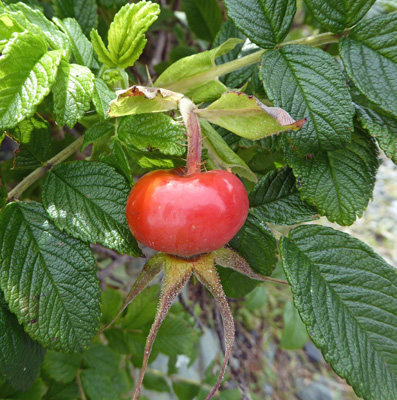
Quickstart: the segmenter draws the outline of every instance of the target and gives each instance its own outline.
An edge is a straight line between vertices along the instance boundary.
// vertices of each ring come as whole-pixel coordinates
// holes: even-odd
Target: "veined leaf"
[[[122,253],[138,256],[142,254],[128,228],[125,215],[125,206],[130,188],[123,177],[106,164],[83,161],[61,164],[53,168],[46,176],[44,183],[42,195],[44,205],[48,214],[58,228],[65,231],[75,237],[91,243],[98,243]]]
[[[116,67],[116,64],[111,60],[109,51],[106,47],[102,39],[97,31],[93,29],[90,33],[91,42],[93,46],[93,48],[98,57],[98,60],[104,64],[112,68]]]
[[[289,31],[296,11],[296,0],[224,0],[229,18],[233,20],[236,26],[253,42],[263,48],[272,48],[283,40]]]
[[[207,107],[203,109],[196,109],[195,112],[201,117],[206,119],[210,122],[220,126],[242,137],[252,140],[256,140],[268,135],[276,134],[282,131],[291,130],[296,130],[302,127],[305,122],[304,118],[298,121],[293,120],[287,112],[280,108],[266,106],[253,96],[249,96],[241,92],[227,92],[222,94],[220,98],[212,103]]]
[[[57,121],[59,125],[67,125],[71,128],[83,117],[85,112],[89,109],[93,91],[94,76],[89,68],[76,64],[70,64],[63,59],[61,62],[53,89],[54,109]]]
[[[258,282],[250,278],[249,277],[229,268],[224,268],[220,266],[217,266],[217,270],[224,292],[227,297],[234,298],[241,298],[250,293],[258,286]]]
[[[182,143],[186,138],[182,127],[170,117],[164,114],[159,113],[157,114],[144,114],[125,117],[120,121],[117,130],[117,134],[120,139],[128,145],[140,150],[159,150],[162,154],[182,156],[185,152],[185,148]]]
[[[0,256],[1,286],[10,309],[15,314],[33,339],[50,349],[68,352],[80,351],[90,343],[98,328],[100,315],[100,293],[99,282],[96,276],[96,266],[90,246],[58,230],[48,218],[42,206],[36,202],[28,203],[9,203],[0,213]]]
[[[180,59],[165,70],[156,81],[156,86],[168,89],[176,92],[183,93],[197,103],[212,100],[219,97],[224,92],[228,90],[218,79],[216,72],[216,68],[215,59],[225,54],[234,48],[238,44],[243,41],[240,39],[235,39],[231,38],[221,45],[213,49]]]
[[[362,19],[375,2],[377,0],[305,0],[305,2],[315,18],[323,27],[332,32],[341,33],[346,28],[354,25]]]
[[[86,130],[84,136],[84,140],[81,148],[82,150],[89,145],[98,141],[105,138],[108,140],[110,136],[115,133],[115,127],[113,123],[107,122],[98,122]]]
[[[264,177],[260,181],[253,189],[250,194],[250,202],[251,212],[264,221],[280,225],[290,225],[312,220],[319,216],[317,210],[301,200],[296,185],[296,181],[291,169],[286,167],[278,171],[274,171],[270,172]]]
[[[61,353],[53,351],[48,351],[43,364],[43,368],[47,375],[52,379],[58,382],[67,383],[71,382],[75,379],[76,375],[81,363],[82,355],[80,354]]]
[[[285,273],[292,287],[295,304],[312,340],[322,350],[324,357],[339,375],[352,385],[357,395],[367,400],[389,400],[394,398],[397,391],[397,319],[397,274],[395,269],[389,265],[370,248],[362,242],[344,233],[322,226],[307,225],[296,228],[286,237],[281,238],[281,252]]]
[[[19,391],[24,391],[30,387],[38,374],[45,355],[45,351],[37,342],[33,341],[18,322],[16,316],[10,313],[5,302],[3,293],[0,290],[0,373],[13,388]]]
[[[387,113],[397,117],[397,53],[395,50],[397,46],[397,13],[377,16],[368,20],[363,21],[351,30],[348,37],[341,39],[339,43],[339,51],[348,76],[361,93],[373,103]]]
[[[353,129],[353,118],[354,110],[351,99],[338,63],[330,55],[319,49],[298,45],[290,45],[268,52],[263,55],[260,71],[260,77],[264,84],[266,92],[275,105],[284,109],[295,119],[307,118],[305,125],[299,132],[289,134],[292,143],[302,155],[320,150],[328,151],[344,147],[350,140]]]
[[[96,110],[101,120],[105,120],[109,118],[108,113],[110,109],[110,102],[116,98],[116,93],[111,90],[107,85],[105,81],[99,78],[95,78],[94,83],[94,87],[92,99]]]
[[[297,184],[302,199],[315,206],[319,211],[321,215],[326,215],[331,222],[336,222],[341,225],[351,225],[355,220],[357,216],[361,217],[372,195],[375,179],[375,175],[379,164],[377,148],[373,140],[366,135],[361,135],[354,133],[352,142],[343,149],[327,152],[316,153],[312,158],[297,158],[293,160],[288,160],[297,179]]]
[[[61,50],[47,51],[47,45],[45,41],[38,36],[27,32],[23,32],[15,35],[7,44],[0,59],[0,131],[15,127],[20,121],[33,115],[37,106],[50,91],[53,84],[54,84],[59,63],[63,52]]]

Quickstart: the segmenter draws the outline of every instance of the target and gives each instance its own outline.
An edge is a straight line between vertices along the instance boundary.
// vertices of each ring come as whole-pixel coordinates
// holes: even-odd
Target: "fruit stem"
[[[187,151],[187,155],[186,170],[185,175],[189,175],[201,172],[201,157],[202,153],[201,132],[201,128],[199,123],[198,118],[194,111],[196,107],[194,103],[188,98],[185,97],[180,100],[179,105],[179,109],[186,127],[188,143]]]

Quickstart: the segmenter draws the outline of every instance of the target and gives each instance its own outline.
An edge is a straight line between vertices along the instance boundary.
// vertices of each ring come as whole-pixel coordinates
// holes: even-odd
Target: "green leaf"
[[[89,109],[93,91],[94,76],[89,68],[75,64],[70,64],[63,59],[61,62],[53,89],[54,109],[58,124],[62,126],[67,125],[71,128],[83,117],[85,112]]]
[[[17,168],[22,168],[33,169],[39,167],[49,158],[51,146],[51,130],[48,122],[38,115],[22,121],[12,130],[7,133],[17,142],[19,143],[19,147],[14,165]]]
[[[133,115],[123,118],[119,123],[117,130],[118,137],[128,145],[140,150],[159,150],[162,154],[182,156],[186,151],[183,143],[185,139],[184,131],[181,125],[176,122],[170,117],[164,114],[142,114],[140,115]]]
[[[55,12],[55,16],[62,19],[70,17],[71,18],[75,18],[81,27],[84,34],[88,36],[92,28],[96,28],[98,21],[96,1],[94,0],[53,0],[53,7]]]
[[[91,42],[94,50],[98,57],[98,60],[109,67],[112,68],[116,67],[116,64],[111,60],[110,55],[110,54],[104,43],[102,39],[97,31],[93,29],[90,33]]]
[[[110,288],[108,287],[102,294],[102,316],[101,320],[102,324],[106,325],[113,320],[116,315],[118,310],[120,309],[123,304],[123,300],[121,294],[119,290]]]
[[[21,391],[28,389],[36,378],[38,374],[45,355],[45,350],[36,342],[32,340],[19,323],[15,315],[11,314],[5,302],[3,293],[0,290],[0,376],[3,376],[10,385],[16,390]]]
[[[107,346],[99,343],[93,343],[85,352],[83,356],[85,365],[90,368],[103,372],[110,376],[117,373],[120,365],[121,359],[120,355],[116,353]]]
[[[84,135],[84,140],[81,148],[82,150],[89,145],[97,142],[105,138],[108,140],[115,132],[115,127],[112,123],[108,122],[98,122],[93,125],[87,129]]]
[[[164,88],[184,94],[190,98],[196,103],[212,100],[219,97],[221,93],[228,90],[217,78],[215,59],[225,54],[233,49],[238,44],[243,41],[240,39],[235,39],[231,38],[221,45],[211,50],[205,51],[179,60],[173,64],[162,73],[156,81],[156,86]]]
[[[224,140],[210,124],[206,121],[201,121],[200,124],[202,128],[204,138],[203,139],[203,145],[208,153],[207,165],[213,169],[231,169],[233,173],[245,178],[252,182],[257,182],[257,177],[249,168],[247,164],[230,148]]]
[[[297,180],[297,184],[302,199],[315,206],[319,211],[321,215],[326,215],[331,222],[336,222],[341,225],[350,225],[355,221],[356,216],[361,217],[372,195],[375,180],[375,176],[379,163],[377,156],[378,152],[374,141],[366,135],[361,135],[354,133],[352,143],[348,144],[345,149],[336,150],[332,152],[321,152],[316,154],[311,158],[295,159],[292,163],[292,169]]]
[[[219,275],[224,292],[227,297],[234,298],[242,298],[247,294],[251,292],[257,287],[258,281],[253,280],[246,276],[237,272],[237,271],[228,268],[224,268],[220,266],[217,266],[217,270]]]
[[[41,400],[46,390],[46,386],[43,381],[39,378],[33,383],[33,384],[30,388],[23,392],[19,392],[13,395],[12,395],[11,399],[14,400]]]
[[[94,369],[90,368],[82,371],[81,376],[82,385],[85,393],[89,398],[91,400],[118,400],[118,397],[114,390],[111,378],[108,374],[101,371]]]
[[[191,384],[190,383],[174,381],[172,385],[173,385],[173,390],[176,395],[178,398],[178,400],[193,400],[198,393],[200,388],[200,386]]]
[[[222,13],[217,0],[182,0],[182,7],[186,14],[187,20],[190,28],[198,38],[211,42],[213,41],[222,24]]]
[[[54,21],[56,24],[67,36],[69,40],[72,53],[75,63],[90,68],[93,64],[94,58],[94,52],[93,47],[91,43],[83,33],[81,28],[77,21],[73,18],[65,18],[64,20],[60,20],[54,17]]]
[[[76,383],[62,384],[54,382],[51,382],[51,384],[42,400],[74,400],[78,399],[79,395],[78,387]]]
[[[165,378],[161,376],[158,376],[149,372],[147,372],[143,380],[143,385],[146,389],[155,391],[160,392],[166,392],[170,394],[171,390]]]
[[[283,40],[289,31],[296,11],[296,0],[290,0],[224,0],[229,18],[233,20],[236,26],[254,43],[263,48],[272,48]]]
[[[281,253],[286,274],[294,295],[294,303],[314,343],[322,350],[324,357],[339,375],[352,385],[357,395],[368,400],[392,399],[397,391],[397,367],[395,361],[397,357],[397,285],[397,274],[395,268],[390,266],[370,248],[362,242],[344,233],[322,226],[307,225],[298,227],[290,233],[288,238],[281,238]]]
[[[65,50],[67,55],[70,51],[70,47],[68,39],[66,35],[58,29],[56,25],[47,18],[40,10],[32,8],[21,2],[9,5],[8,7],[12,12],[10,13],[25,29],[42,37],[42,39],[46,40],[50,47],[54,50]],[[32,32],[30,23],[35,26]],[[30,24],[26,24],[27,20]]]
[[[66,351],[80,351],[89,344],[95,334],[99,324],[100,310],[100,295],[99,284],[96,274],[96,265],[89,245],[81,242],[58,230],[48,218],[42,206],[36,202],[28,203],[9,203],[0,214],[0,258],[1,286],[10,309],[18,318],[33,339],[50,349]]]
[[[141,329],[150,325],[153,321],[155,317],[159,300],[160,292],[160,285],[153,285],[148,288],[142,291],[127,308],[127,312],[123,320],[122,325],[124,329]]]
[[[110,102],[109,117],[116,117],[134,114],[154,113],[168,111],[177,109],[179,100],[184,96],[182,94],[163,89],[138,86],[134,86],[124,91],[117,91],[117,99]]]
[[[267,107],[256,98],[245,94],[241,92],[227,92],[222,94],[220,98],[212,103],[207,107],[203,109],[197,109],[196,112],[201,118],[205,118],[210,122],[220,126],[240,136],[251,140],[255,140],[287,130],[296,130],[304,126],[305,120],[294,121],[287,112],[280,108],[271,107]]]
[[[284,109],[295,119],[307,118],[305,125],[300,131],[289,135],[292,143],[300,153],[304,154],[321,150],[328,151],[343,147],[350,139],[353,128],[352,122],[354,111],[349,93],[339,66],[332,56],[319,49],[298,45],[290,45],[268,52],[263,55],[260,71],[260,77],[264,84],[266,92],[275,105]]]
[[[0,131],[15,127],[20,121],[33,115],[36,109],[37,105],[41,103],[45,96],[49,93],[54,82],[62,54],[61,50],[47,51],[47,45],[41,37],[28,32],[23,32],[15,35],[7,44],[0,59]]]
[[[70,163],[64,163],[55,167],[47,174],[44,182],[42,196],[44,205],[48,214],[58,228],[65,231],[75,237],[91,243],[97,243],[122,253],[138,256],[142,253],[128,228],[125,215],[125,206],[130,189],[124,178],[111,167],[102,163],[83,161],[78,161]]]
[[[308,340],[308,337],[305,326],[300,317],[298,312],[294,306],[291,302],[287,302],[285,305],[283,314],[284,326],[280,343],[280,347],[284,349],[291,350],[297,350],[301,349],[305,345]]]
[[[109,50],[110,58],[115,65],[120,68],[126,68],[134,65],[135,61],[139,58],[146,44],[147,40],[145,37],[145,33],[155,20],[160,12],[160,8],[158,4],[147,1],[140,1],[139,3],[127,4],[119,10],[110,26],[108,34]]]
[[[248,310],[253,311],[257,309],[261,308],[266,304],[267,300],[267,292],[265,287],[262,283],[262,285],[258,285],[253,291],[248,294],[247,295],[245,300],[244,305]]]
[[[4,207],[7,201],[8,195],[8,193],[6,183],[3,177],[2,178],[1,169],[0,171],[0,210]],[[0,136],[0,143],[1,141],[1,134]],[[1,146],[1,142],[0,144]]]
[[[291,225],[312,220],[318,217],[317,210],[301,200],[296,185],[296,181],[291,169],[287,167],[282,169],[270,172],[264,177],[259,182],[253,189],[250,194],[250,206],[253,213],[259,218],[265,221],[279,225]]]
[[[245,223],[241,229],[229,243],[248,263],[253,270],[263,275],[270,275],[276,266],[277,258],[277,243],[275,238],[266,224],[251,211],[250,211]]]
[[[144,151],[134,150],[131,146],[128,149],[129,156],[133,159],[136,164],[143,169],[151,170],[156,169],[173,169],[173,168],[185,166],[185,162],[183,161],[181,157],[164,155],[157,151]]]
[[[361,93],[373,103],[386,112],[391,114],[397,118],[397,53],[395,49],[397,45],[397,13],[385,14],[363,21],[351,30],[348,38],[342,38],[339,43],[339,53],[345,67],[347,74]]]
[[[115,92],[112,91],[107,85],[105,81],[99,78],[95,78],[94,83],[94,88],[92,98],[95,108],[101,120],[105,120],[109,119],[108,113],[110,109],[110,105],[111,101],[117,97]]]
[[[341,33],[346,28],[354,25],[361,20],[375,2],[377,0],[304,0],[307,6],[315,18],[323,27],[332,32]]]
[[[72,382],[75,378],[81,362],[82,358],[82,354],[75,354],[61,353],[53,351],[48,351],[44,361],[43,368],[47,375],[54,380],[58,382],[64,383],[68,383]]]

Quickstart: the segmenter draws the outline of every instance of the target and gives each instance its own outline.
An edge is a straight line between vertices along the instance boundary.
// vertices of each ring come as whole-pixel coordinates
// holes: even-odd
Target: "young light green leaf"
[[[182,0],[182,7],[186,14],[187,20],[190,28],[198,38],[211,42],[213,41],[222,24],[222,13],[217,0]]]
[[[115,68],[116,64],[111,60],[110,55],[110,54],[104,43],[97,30],[93,29],[90,33],[91,42],[94,50],[98,57],[98,60],[104,64],[111,68]]]
[[[32,169],[41,166],[44,162],[48,160],[51,148],[51,130],[48,122],[38,115],[35,115],[34,117],[26,119],[21,122],[12,130],[7,133],[17,142],[19,143],[19,148],[16,154],[14,165],[15,168],[21,168]]]
[[[203,133],[203,146],[208,152],[208,156],[207,165],[213,169],[231,169],[236,174],[247,179],[252,182],[257,182],[257,177],[249,168],[247,164],[230,148],[224,140],[210,124],[206,121],[202,120],[200,123]]]
[[[341,225],[350,225],[355,221],[356,216],[361,217],[372,196],[376,173],[379,163],[377,156],[378,152],[374,142],[369,136],[355,133],[352,142],[343,149],[327,152],[316,153],[312,158],[298,158],[288,161],[292,168],[297,181],[297,185],[302,199],[315,206],[319,211],[321,215],[326,215],[331,222],[336,222]]]
[[[264,84],[266,92],[275,105],[285,109],[294,119],[307,118],[305,125],[299,132],[289,134],[292,143],[302,155],[320,150],[329,151],[344,147],[350,140],[353,129],[353,119],[354,109],[352,105],[351,98],[338,63],[330,55],[319,49],[298,45],[290,45],[264,54],[260,71],[260,77]]]
[[[109,117],[115,117],[136,114],[140,114],[169,111],[178,108],[178,102],[183,98],[182,94],[159,88],[155,88],[139,86],[134,86],[124,91],[117,91],[117,99],[110,102]]]
[[[344,233],[323,226],[307,225],[296,228],[290,233],[288,238],[282,237],[280,246],[284,269],[294,295],[294,303],[297,308],[311,338],[322,351],[325,358],[339,375],[352,385],[357,395],[368,400],[392,399],[397,391],[397,367],[395,362],[397,355],[397,278],[396,269],[389,265],[370,248],[362,242]]]
[[[268,135],[276,134],[283,131],[300,129],[305,123],[304,119],[297,121],[293,120],[287,112],[280,108],[266,106],[253,96],[249,96],[241,92],[227,92],[222,94],[220,98],[204,109],[196,109],[196,113],[202,118],[206,119],[210,122],[220,126],[242,137],[252,140],[256,140]]]
[[[125,215],[125,206],[130,189],[124,178],[111,167],[105,164],[85,161],[79,161],[70,163],[61,164],[52,169],[46,176],[43,187],[42,197],[44,205],[48,214],[58,228],[65,231],[75,237],[91,243],[98,243],[122,253],[138,256],[142,253],[128,228]]]
[[[43,368],[46,374],[52,379],[58,382],[65,383],[72,382],[75,378],[80,365],[82,359],[82,355],[78,354],[62,353],[54,351],[48,351],[43,364]]]
[[[95,78],[94,83],[94,88],[92,98],[95,108],[101,120],[105,120],[109,119],[108,113],[110,109],[110,105],[111,101],[117,97],[116,93],[111,90],[108,86],[105,81],[99,78]]]
[[[232,50],[236,45],[242,42],[242,39],[231,38],[221,45],[213,49],[180,59],[165,70],[156,81],[156,86],[168,89],[176,92],[183,93],[197,103],[212,100],[219,97],[224,92],[228,89],[218,79],[218,75],[215,62],[216,58],[221,56]]]
[[[47,43],[40,37],[28,32],[23,32],[15,35],[7,44],[0,59],[0,131],[15,127],[20,121],[33,115],[38,105],[50,91],[53,84],[54,84],[59,63],[63,52],[61,50],[47,51]]]
[[[41,363],[43,362],[45,351],[38,343],[32,340],[19,323],[15,315],[11,314],[5,302],[3,293],[0,290],[0,376],[3,376],[8,383],[16,390],[21,391],[28,389],[36,378],[40,370]]]
[[[305,0],[306,4],[315,18],[323,27],[332,32],[341,33],[344,29],[352,26],[362,19],[375,2],[377,0]]]
[[[132,66],[140,56],[147,41],[145,37],[145,33],[155,20],[160,12],[159,5],[150,1],[141,1],[138,3],[127,4],[119,10],[110,26],[108,34],[108,46],[110,58],[115,65],[120,68],[126,68]]]
[[[296,181],[291,169],[287,167],[282,169],[270,172],[260,180],[250,193],[250,202],[251,212],[264,221],[280,225],[290,225],[313,220],[318,216],[317,210],[301,200],[296,185]]]
[[[60,20],[56,18],[52,19],[56,25],[62,30],[69,40],[72,53],[75,63],[89,68],[92,67],[93,61],[94,52],[93,47],[91,43],[83,33],[81,28],[77,21],[73,18],[65,18],[64,20]]]
[[[81,27],[84,34],[88,36],[91,30],[96,27],[98,22],[97,9],[96,0],[54,0],[53,5],[56,17],[63,19],[70,17],[71,18],[75,18]]]
[[[70,64],[63,59],[60,64],[55,84],[53,88],[54,110],[58,124],[62,126],[67,125],[71,128],[83,117],[85,112],[89,109],[94,86],[94,76],[89,68],[76,64]]]
[[[148,114],[134,115],[122,118],[119,123],[117,130],[117,134],[120,140],[124,142],[128,145],[140,150],[158,150],[162,153],[168,155],[173,155],[182,156],[186,150],[183,144],[185,137],[184,130],[181,125],[176,122],[170,117],[164,114],[159,113],[157,114]]]
[[[33,339],[50,349],[68,352],[80,351],[90,343],[98,328],[100,315],[100,293],[99,282],[96,276],[96,265],[89,245],[73,238],[57,229],[47,216],[42,206],[34,202],[29,203],[15,202],[7,205],[0,214],[0,258],[1,286],[10,309],[15,314]]]
[[[236,26],[254,43],[263,48],[272,48],[283,40],[289,31],[296,11],[296,0],[224,0],[229,18],[233,20]]]
[[[292,303],[293,302],[287,302],[285,305],[283,314],[284,326],[280,343],[280,348],[291,350],[297,350],[302,348],[308,341],[308,337],[305,326],[300,317],[298,312]]]
[[[397,53],[395,49],[397,45],[397,13],[377,16],[368,20],[363,21],[351,30],[348,37],[341,39],[339,43],[339,52],[348,76],[361,93],[373,103],[385,112],[397,117]]]

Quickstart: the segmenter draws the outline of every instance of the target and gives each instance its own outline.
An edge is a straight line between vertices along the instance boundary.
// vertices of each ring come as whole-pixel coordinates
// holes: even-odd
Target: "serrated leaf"
[[[182,7],[185,12],[189,27],[199,39],[202,39],[211,42],[213,41],[222,24],[222,13],[217,0],[182,0]]]
[[[126,68],[132,66],[140,56],[147,41],[145,37],[145,33],[155,20],[160,12],[159,5],[150,1],[140,1],[139,3],[131,4],[127,4],[119,10],[110,26],[108,34],[108,46],[110,58],[115,65],[120,68]]]
[[[81,27],[84,34],[88,36],[92,28],[96,28],[98,21],[96,0],[54,0],[53,7],[55,12],[55,16],[62,19],[70,17],[71,18],[75,18]]]
[[[213,169],[231,169],[236,174],[247,179],[252,182],[257,182],[257,177],[249,168],[247,164],[230,148],[224,140],[210,124],[206,121],[201,121],[200,124],[203,131],[203,145],[208,153],[207,165]]]
[[[83,388],[90,400],[117,400],[118,398],[113,388],[111,378],[108,374],[101,371],[90,368],[81,371],[81,379]]]
[[[83,117],[85,112],[89,109],[93,91],[94,76],[89,68],[75,64],[70,64],[63,59],[61,62],[53,89],[54,109],[58,124],[62,126],[67,125],[71,128]]]
[[[233,20],[236,26],[253,42],[263,48],[272,48],[283,40],[289,31],[296,11],[296,0],[224,0],[229,18]]]
[[[270,275],[276,266],[277,258],[277,243],[275,238],[266,224],[251,211],[250,211],[245,223],[241,229],[229,243],[249,264],[252,269],[253,270],[263,275]]]
[[[20,121],[33,115],[37,106],[49,92],[54,83],[58,67],[62,54],[61,50],[47,51],[47,43],[38,36],[28,32],[23,32],[15,35],[7,44],[0,58],[0,131],[15,127]]]
[[[291,169],[287,167],[282,169],[270,172],[260,180],[250,193],[250,206],[253,213],[262,220],[279,225],[290,225],[313,220],[318,216],[317,210],[301,200],[299,193],[296,187],[296,181]]]
[[[342,38],[339,43],[339,52],[347,74],[354,84],[363,95],[387,113],[397,117],[397,53],[395,49],[397,45],[397,13],[377,16],[368,20],[363,21],[351,30],[348,38]]]
[[[303,154],[314,152],[320,150],[328,151],[343,147],[350,139],[353,128],[352,124],[354,111],[349,93],[339,66],[332,56],[319,49],[298,45],[289,45],[276,50],[266,52],[263,56],[259,74],[268,95],[275,105],[284,109],[295,119],[307,118],[305,125],[299,132],[290,134],[289,136],[293,145]]]
[[[128,145],[140,150],[158,150],[162,153],[168,155],[174,155],[181,156],[186,152],[183,143],[186,138],[182,126],[176,122],[170,117],[164,114],[150,114],[132,115],[121,119],[117,129],[117,134],[120,139]]]
[[[55,167],[47,174],[44,182],[42,195],[43,203],[49,216],[59,228],[80,239],[92,243],[97,243],[122,253],[138,256],[142,253],[128,228],[125,215],[125,206],[130,189],[124,178],[108,165],[101,163],[85,161],[77,161],[75,162],[61,164]]]
[[[16,157],[14,165],[17,168],[22,168],[33,169],[39,167],[49,158],[51,147],[51,130],[48,122],[38,115],[35,115],[34,117],[24,120],[17,125],[13,130],[9,131],[10,136],[17,142],[19,143],[19,148],[16,153]]]
[[[104,138],[108,138],[115,133],[115,127],[113,123],[107,122],[98,122],[93,125],[85,131],[83,143],[81,149],[85,149],[88,145],[92,144]]]
[[[315,18],[323,27],[332,32],[341,33],[344,29],[354,25],[361,20],[375,2],[376,0],[317,0],[304,0],[307,6]]]
[[[66,54],[69,54],[70,50],[69,42],[67,36],[57,28],[55,24],[48,19],[40,10],[32,8],[21,2],[9,5],[8,8],[14,13],[11,13],[18,22],[28,30],[30,31],[31,26],[26,24],[25,20],[39,28],[40,30],[34,29],[33,33],[40,35],[43,39],[47,41],[50,47],[54,50],[60,49],[66,51]]]
[[[108,86],[105,81],[99,78],[95,78],[94,83],[94,88],[92,98],[95,108],[101,120],[105,120],[109,119],[108,113],[110,109],[110,105],[111,101],[117,97],[116,93],[111,90]]]
[[[174,110],[178,108],[178,102],[183,98],[182,94],[173,92],[165,89],[154,88],[139,86],[134,86],[124,91],[117,91],[117,99],[111,101],[110,106],[109,117],[115,117],[135,114],[139,114],[159,112]]]
[[[375,180],[375,176],[379,163],[377,156],[378,152],[374,141],[368,136],[354,133],[352,143],[348,144],[345,149],[336,150],[332,152],[323,152],[315,154],[311,159],[305,158],[292,161],[292,169],[297,180],[297,184],[302,199],[315,206],[319,211],[321,215],[326,215],[331,222],[336,222],[341,225],[350,225],[355,221],[356,216],[361,217],[372,195]]]
[[[100,302],[99,284],[96,274],[96,266],[90,246],[58,230],[48,218],[42,206],[36,202],[28,203],[9,203],[0,213],[0,254],[1,286],[11,311],[16,314],[32,338],[50,349],[74,352],[80,351],[89,344],[95,334],[99,324],[100,310],[99,306]]]
[[[81,28],[77,21],[73,18],[65,18],[64,20],[60,20],[56,18],[53,18],[55,23],[67,36],[69,40],[72,53],[75,63],[89,68],[92,67],[93,61],[94,52],[93,47],[91,43],[83,33]]]
[[[5,302],[3,293],[0,290],[0,376],[3,376],[10,385],[16,390],[21,391],[28,389],[36,378],[38,374],[45,355],[45,350],[36,342],[32,340],[19,323],[15,315],[11,314]]]
[[[196,103],[212,100],[219,97],[221,93],[228,90],[219,80],[215,71],[216,68],[215,59],[225,54],[233,49],[238,44],[243,41],[240,39],[231,38],[221,45],[211,50],[205,51],[179,60],[166,69],[155,82],[156,86],[164,88],[184,94],[190,98]],[[213,76],[209,73],[213,71]]]
[[[207,107],[195,111],[199,116],[240,136],[252,140],[257,140],[265,136],[276,134],[283,131],[300,129],[305,123],[304,119],[297,121],[293,120],[287,112],[280,108],[266,106],[253,96],[249,96],[241,92],[227,92],[222,94],[220,98],[212,103]]]
[[[116,67],[116,64],[111,60],[110,55],[110,54],[104,43],[97,30],[93,29],[90,33],[90,37],[93,48],[98,57],[98,60],[109,67],[112,68]]]
[[[94,343],[84,352],[83,356],[84,360],[84,364],[88,367],[105,373],[110,376],[114,374],[118,371],[120,365],[121,359],[120,355],[116,353],[107,346],[99,343]]]
[[[362,242],[346,234],[326,227],[308,225],[298,227],[290,233],[288,238],[281,238],[281,253],[285,272],[293,290],[294,302],[313,341],[322,350],[324,357],[339,375],[352,385],[357,395],[367,400],[388,400],[393,398],[397,392],[397,369],[395,361],[397,356],[397,324],[395,316],[397,312],[397,277],[396,270],[390,266],[370,248]]]
[[[308,340],[308,336],[304,325],[300,317],[298,312],[294,306],[291,302],[287,302],[285,305],[283,314],[284,326],[280,342],[280,348],[291,350],[296,350],[301,349],[305,345]]]
[[[82,354],[75,354],[61,353],[53,351],[48,351],[43,364],[43,368],[45,372],[49,377],[58,382],[64,383],[68,383],[72,382],[75,378],[81,362],[82,358]]]

